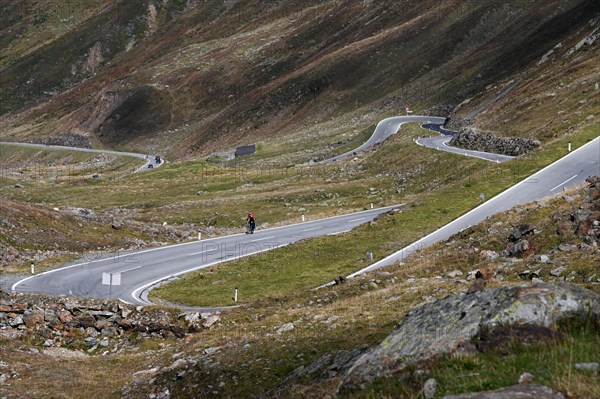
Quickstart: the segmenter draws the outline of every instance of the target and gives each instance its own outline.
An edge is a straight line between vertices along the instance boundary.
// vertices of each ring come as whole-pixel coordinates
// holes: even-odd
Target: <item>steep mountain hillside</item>
[[[471,125],[477,129],[494,132],[507,136],[528,136],[547,142],[565,134],[569,135],[587,125],[596,125],[599,135],[598,116],[600,109],[600,71],[598,67],[600,30],[600,18],[594,18],[579,28],[577,32],[564,40],[559,41],[542,56],[520,72],[488,86],[475,96],[466,100],[455,109],[451,116],[453,126]]]
[[[488,87],[508,82],[535,64],[560,42],[569,43],[590,32],[590,22],[600,15],[600,6],[593,0],[481,1],[445,0],[405,1],[321,0],[237,1],[203,0],[85,1],[70,5],[44,0],[35,3],[3,1],[2,50],[0,69],[2,105],[0,138],[14,140],[35,140],[42,136],[70,133],[88,137],[96,146],[158,150],[174,158],[198,156],[239,145],[301,132],[307,127],[328,121],[350,128],[357,124],[354,116],[396,114],[408,106],[419,112],[427,108],[445,112]],[[582,76],[598,73],[591,60],[597,57],[597,46],[592,40],[588,50],[545,62],[543,74],[565,69],[565,64],[578,66]],[[523,96],[532,95],[520,85]],[[365,120],[364,128],[374,121]]]
[[[488,293],[524,291],[535,294],[542,283],[587,292],[586,297],[599,298],[600,177],[591,178],[580,187],[498,214],[390,267],[353,279],[341,278],[411,244],[549,164],[600,135],[600,2],[593,0],[0,0],[0,140],[66,144],[160,154],[168,161],[143,173],[135,173],[141,160],[104,154],[77,154],[69,150],[0,144],[0,397],[180,398],[227,397],[235,398],[432,397],[506,387],[524,379],[562,392],[567,398],[600,397],[597,349],[600,344],[600,316],[563,320],[553,326],[509,326],[479,333],[455,348],[388,374],[371,374],[363,391],[344,383],[360,355],[370,352],[422,305],[436,310],[406,336],[435,335],[445,344],[462,336],[442,322],[476,321],[470,310],[458,311],[466,295],[476,299],[484,317],[490,319]],[[77,258],[93,260],[110,252],[115,262],[137,261],[125,251],[242,232],[246,212],[255,212],[261,229],[399,203],[398,209],[343,234],[327,235],[189,273],[152,290],[149,299],[160,306],[134,309],[109,300],[94,304],[71,295],[58,298],[2,292],[29,273],[33,262],[38,273]],[[428,132],[411,123],[378,146],[340,163],[314,164],[319,160],[356,148],[370,135],[379,119],[406,112],[407,106],[416,113],[450,116],[450,128],[532,139],[536,148],[506,163],[495,163],[418,146],[414,142]],[[230,160],[232,148],[256,143],[257,154]],[[240,305],[222,312],[196,313],[197,307]],[[166,272],[173,260],[158,259]],[[161,305],[187,307],[163,312]],[[337,285],[313,289],[335,278]]]

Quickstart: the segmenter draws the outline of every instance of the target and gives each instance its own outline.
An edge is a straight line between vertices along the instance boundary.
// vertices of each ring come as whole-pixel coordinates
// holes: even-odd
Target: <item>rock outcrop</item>
[[[562,319],[574,317],[593,317],[598,322],[600,314],[600,295],[574,284],[565,283],[495,288],[468,293],[454,294],[430,304],[424,305],[410,312],[402,321],[396,330],[380,344],[360,357],[346,375],[339,388],[340,393],[365,388],[376,379],[392,377],[406,367],[442,354],[447,354],[462,350],[474,349],[479,337],[486,336],[495,330],[512,326],[529,326],[549,329]]]
[[[45,347],[75,346],[85,348],[92,352],[97,349],[114,351],[132,344],[136,339],[145,337],[184,338],[186,334],[198,332],[217,323],[220,317],[216,314],[204,313],[178,313],[174,310],[170,310],[129,305],[119,302],[88,299],[76,299],[64,297],[53,299],[41,296],[25,296],[21,294],[9,294],[0,290],[0,337],[12,338],[27,337],[37,340]]]
[[[523,138],[509,138],[497,137],[490,134],[475,133],[471,128],[463,128],[457,134],[456,133],[448,144],[452,146],[466,149],[493,153],[511,156],[518,156],[527,153],[540,146],[540,141]]]
[[[584,201],[568,215],[558,213],[552,214],[552,220],[556,222],[556,231],[559,236],[570,236],[574,235],[583,238],[587,244],[593,247],[597,247],[600,240],[600,176],[592,176],[585,180],[588,184],[584,192]]]

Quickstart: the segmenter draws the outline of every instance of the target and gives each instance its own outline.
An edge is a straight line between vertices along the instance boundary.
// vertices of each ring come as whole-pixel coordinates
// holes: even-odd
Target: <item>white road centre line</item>
[[[213,251],[213,252],[217,252],[217,250],[216,248],[213,248],[199,252],[192,253],[186,256],[192,256],[202,254]]]
[[[579,175],[575,175],[565,181],[559,184],[550,190],[550,192],[551,192],[567,183],[577,177]]]
[[[329,236],[333,236],[349,232],[352,230],[345,230],[343,231],[332,233],[326,234]]]
[[[269,239],[275,238],[277,236],[271,236],[263,238],[250,241],[251,242],[256,242]]]
[[[119,271],[110,274],[115,274],[119,273],[123,274],[128,272],[142,268],[142,266],[136,266],[131,268]]]
[[[315,227],[311,228],[302,230],[302,232],[304,232],[316,230],[323,228],[321,227]]]
[[[346,223],[350,223],[366,219],[364,218],[356,218],[358,219],[354,219],[346,221]]]

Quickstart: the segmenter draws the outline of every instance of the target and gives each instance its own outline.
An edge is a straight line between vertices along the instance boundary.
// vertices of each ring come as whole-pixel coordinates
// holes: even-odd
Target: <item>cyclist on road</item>
[[[249,213],[246,219],[247,233],[248,234],[253,234],[254,231],[256,226],[256,223],[254,215],[251,213]]]

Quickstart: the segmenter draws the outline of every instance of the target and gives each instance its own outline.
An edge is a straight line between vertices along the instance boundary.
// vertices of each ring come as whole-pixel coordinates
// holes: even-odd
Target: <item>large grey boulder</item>
[[[339,388],[340,393],[365,388],[375,379],[392,377],[406,366],[431,358],[437,355],[451,353],[470,345],[471,340],[482,332],[488,332],[500,327],[526,325],[545,327],[551,327],[559,320],[573,316],[586,317],[600,314],[600,295],[574,284],[565,283],[495,288],[469,293],[453,294],[433,303],[427,304],[413,310],[404,318],[395,331],[376,347],[362,355],[349,370]]]

